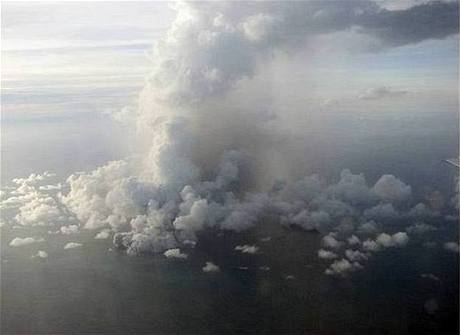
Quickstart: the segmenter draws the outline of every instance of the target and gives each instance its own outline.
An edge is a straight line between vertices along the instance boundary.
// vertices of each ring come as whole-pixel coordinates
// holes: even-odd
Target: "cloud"
[[[364,250],[374,252],[378,251],[380,249],[379,244],[378,244],[374,241],[370,239],[368,239],[364,241],[362,245]]]
[[[329,260],[338,258],[338,255],[335,253],[327,250],[321,249],[319,249],[317,253],[319,258],[324,259],[325,259]]]
[[[172,249],[170,249],[165,251],[164,254],[165,257],[169,258],[186,259],[188,258],[188,255],[184,253],[181,252],[180,249],[176,248]]]
[[[110,231],[108,230],[104,230],[96,234],[95,239],[106,239],[110,237]]]
[[[35,243],[44,242],[44,239],[42,238],[27,237],[25,238],[15,237],[9,244],[9,246],[16,247],[18,247],[28,245]]]
[[[60,227],[60,232],[65,235],[75,234],[79,232],[79,228],[78,225],[70,225],[68,226],[64,226]]]
[[[358,229],[357,231],[359,234],[366,235],[372,235],[376,234],[379,230],[378,224],[375,222],[371,220],[362,224]]]
[[[364,261],[368,259],[368,255],[365,254],[357,250],[346,249],[345,252],[346,257],[351,261],[354,262]]]
[[[412,234],[424,234],[428,232],[436,231],[437,229],[436,227],[422,222],[423,223],[417,223],[407,228],[406,229],[407,233]]]
[[[362,174],[356,175],[352,174],[350,170],[346,169],[341,172],[339,183],[329,186],[328,190],[332,195],[349,203],[354,205],[361,204],[368,204],[374,200],[371,191],[367,185],[365,178]]]
[[[41,258],[43,259],[48,258],[48,253],[44,251],[40,250],[36,253],[38,254],[33,255],[32,258]]]
[[[454,34],[458,34],[458,15],[459,7],[457,1],[433,1],[414,6],[401,10],[388,10],[384,9],[377,12],[369,13],[360,17],[360,23],[364,33],[374,36],[380,40],[383,47],[396,47],[404,45],[417,43],[427,39],[439,39]]]
[[[229,90],[240,79],[251,76],[256,72],[257,58],[275,49],[300,48],[304,46],[308,37],[349,30],[355,26],[362,35],[373,37],[381,49],[416,43],[430,38],[442,38],[458,32],[457,14],[458,6],[457,2],[447,3],[424,4],[397,11],[383,9],[373,2],[359,1],[326,1],[306,1],[304,2],[259,2],[242,4],[229,2],[215,3],[183,3],[175,6],[177,18],[166,36],[157,45],[154,51],[154,70],[149,81],[149,91],[160,101],[167,101],[172,104],[180,104],[201,101],[206,98]]]
[[[206,265],[202,268],[203,272],[208,272],[206,273],[215,272],[219,272],[220,270],[219,266],[218,266],[211,262],[206,262]]]
[[[243,253],[254,254],[258,253],[259,252],[259,248],[257,246],[253,245],[239,245],[235,247],[235,250],[240,251]]]
[[[411,196],[412,192],[411,187],[407,185],[396,177],[392,175],[382,175],[373,187],[372,190],[378,197],[385,201],[389,201],[400,202],[408,200]]]
[[[391,203],[382,203],[373,207],[366,209],[363,214],[366,219],[374,219],[378,220],[379,219],[384,220],[395,219],[399,217],[399,213],[396,211]]]
[[[340,248],[343,244],[343,242],[337,240],[334,233],[329,233],[328,235],[324,236],[322,240],[322,244],[327,248],[336,249]]]
[[[412,208],[411,208],[408,214],[411,218],[412,217],[420,219],[427,218],[434,216],[436,213],[435,213],[423,203],[419,203]]]
[[[381,86],[379,87],[371,88],[362,93],[358,95],[358,99],[363,100],[377,100],[389,98],[395,98],[400,97],[406,95],[409,91],[393,89],[385,86]]]
[[[83,246],[83,244],[74,242],[71,242],[67,243],[64,247],[64,249],[72,249],[79,248]]]
[[[353,31],[379,44],[380,50],[418,42],[431,38],[442,38],[456,32],[458,25],[446,11],[459,6],[445,3],[413,5],[397,11],[381,8],[377,3],[361,1],[305,1],[301,2],[184,2],[174,5],[177,17],[166,34],[153,46],[151,72],[139,97],[137,111],[122,110],[119,117],[134,116],[135,120],[128,124],[136,134],[136,155],[122,160],[109,162],[93,171],[71,175],[63,186],[63,194],[57,193],[46,175],[34,174],[14,181],[16,188],[12,197],[2,200],[1,206],[19,209],[15,219],[23,225],[60,224],[62,233],[74,231],[75,215],[82,229],[113,230],[113,245],[131,254],[174,253],[183,246],[196,243],[200,231],[207,229],[241,231],[252,228],[266,216],[272,217],[284,225],[295,225],[307,230],[316,230],[321,234],[324,247],[338,252],[346,242],[358,249],[361,235],[367,235],[361,250],[345,250],[346,258],[363,259],[363,251],[374,251],[407,243],[407,233],[388,234],[383,232],[387,222],[423,212],[421,205],[408,214],[412,191],[410,187],[393,175],[383,175],[373,186],[369,186],[364,176],[343,169],[337,182],[329,182],[317,175],[306,176],[296,181],[291,178],[268,191],[271,185],[260,186],[258,178],[261,171],[273,173],[259,153],[259,143],[272,143],[271,131],[265,129],[267,123],[245,111],[240,113],[225,107],[222,97],[230,99],[228,93],[245,79],[251,78],[278,52],[293,52],[304,49],[313,38],[339,32]],[[329,269],[330,275],[361,269],[360,264],[343,258],[334,262]],[[402,95],[402,91],[384,87],[371,90],[364,98],[381,98]],[[334,252],[320,249],[317,256],[332,259]],[[241,252],[256,252],[257,246],[239,246]],[[213,271],[218,267],[209,261],[202,270]],[[110,235],[104,230],[96,235],[96,240]],[[65,248],[82,245],[71,241]],[[423,14],[423,26],[417,14]]]
[[[43,187],[43,183],[47,183],[49,179],[56,176],[48,171],[41,174],[34,173],[25,178],[14,178],[12,182],[16,185],[10,193],[13,196],[0,200],[0,209],[9,209],[18,208],[18,212],[14,217],[14,221],[25,226],[38,226],[60,224],[73,221],[73,217],[64,211],[56,194],[49,194],[49,187]]]
[[[404,232],[399,232],[392,235],[391,235],[384,233],[381,234],[377,237],[376,242],[379,246],[386,248],[393,247],[399,247],[404,246],[408,243],[409,239],[408,235]]]
[[[352,246],[360,245],[361,244],[361,240],[358,237],[354,235],[353,235],[347,239],[348,244]]]
[[[62,185],[63,184],[59,183],[55,185],[49,184],[51,185],[45,185],[39,186],[39,190],[42,191],[55,191],[60,190],[62,189]]]
[[[459,253],[460,252],[460,248],[458,243],[456,242],[447,242],[443,244],[444,248],[444,249],[455,253]]]
[[[362,268],[362,266],[357,262],[350,262],[346,259],[340,259],[342,260],[337,260],[332,263],[329,268],[326,269],[325,272],[328,275],[344,275],[350,272],[353,272]]]

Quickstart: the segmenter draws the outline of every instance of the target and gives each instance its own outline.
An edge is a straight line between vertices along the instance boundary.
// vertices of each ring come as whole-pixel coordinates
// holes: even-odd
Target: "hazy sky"
[[[4,117],[15,119],[50,113],[101,112],[108,109],[118,110],[125,106],[135,105],[138,92],[143,85],[144,77],[150,72],[153,43],[165,34],[175,15],[170,3],[162,2],[82,2],[78,3],[16,2],[3,2],[2,7],[2,86]],[[245,100],[249,91],[261,91],[249,99],[267,100],[264,94],[284,103],[287,99],[294,109],[307,103],[314,109],[328,109],[340,102],[342,108],[351,108],[357,111],[391,104],[413,108],[429,109],[436,105],[441,110],[450,109],[457,103],[458,47],[457,34],[437,39],[413,37],[413,41],[391,41],[391,29],[387,39],[378,46],[375,40],[352,27],[311,36],[299,53],[279,52],[264,64],[264,70],[249,83],[244,84]],[[404,10],[425,1],[383,1],[379,4],[390,10]],[[273,97],[272,90],[277,91],[277,97]],[[421,29],[415,25],[414,32]],[[395,43],[402,46],[393,47]]]

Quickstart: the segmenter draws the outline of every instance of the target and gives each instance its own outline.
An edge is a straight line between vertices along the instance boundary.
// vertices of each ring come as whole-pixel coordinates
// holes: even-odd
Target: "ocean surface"
[[[434,237],[437,244],[429,248],[413,242],[403,249],[388,249],[377,254],[367,262],[365,268],[346,278],[336,278],[323,274],[328,264],[316,256],[322,237],[317,233],[285,228],[268,217],[250,231],[239,233],[208,231],[202,234],[196,248],[188,250],[189,260],[169,260],[162,256],[129,256],[112,248],[111,240],[95,240],[93,231],[84,231],[76,235],[47,235],[47,227],[13,229],[10,225],[1,227],[1,334],[338,334],[458,334],[459,254],[442,249],[443,242],[458,240],[458,222],[449,222],[441,217],[436,224],[442,227]],[[374,183],[380,175],[391,173],[413,187],[414,199],[424,200],[438,190],[446,202],[454,193],[454,179],[459,170],[443,162],[444,158],[458,157],[458,116],[456,112],[434,111],[419,113],[358,114],[337,114],[325,116],[319,121],[311,120],[311,127],[297,140],[305,144],[298,160],[304,172],[292,167],[294,174],[318,172],[330,180],[338,180],[341,169],[348,168],[355,173],[364,173],[369,183]],[[8,120],[2,123],[2,186],[8,185],[11,179],[46,170],[57,173],[56,180],[61,180],[73,172],[92,169],[109,160],[123,157],[128,151],[115,135],[120,129],[105,117],[62,118],[22,121]],[[7,246],[13,237],[44,236],[47,241],[17,248]],[[233,249],[236,244],[256,244],[262,249],[259,255],[237,254]],[[201,267],[210,260],[220,265],[219,273],[203,273]],[[62,250],[69,240],[85,244],[81,249]],[[47,259],[30,258],[40,250],[47,250]],[[321,132],[315,132],[315,122],[321,122]],[[435,275],[439,280],[421,277],[428,273]],[[271,237],[270,241],[262,242],[264,237]]]

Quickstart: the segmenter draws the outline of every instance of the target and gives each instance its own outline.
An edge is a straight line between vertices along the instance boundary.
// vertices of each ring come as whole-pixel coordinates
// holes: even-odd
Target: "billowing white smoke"
[[[370,34],[382,42],[382,48],[416,42],[429,36],[403,36],[405,40],[391,41],[392,35],[374,25],[376,15],[382,15],[380,22],[391,19],[392,13],[371,2],[357,1],[338,2],[330,1],[307,1],[303,2],[190,2],[176,4],[177,17],[167,34],[154,46],[152,71],[140,96],[136,121],[141,150],[127,160],[110,162],[94,171],[70,176],[67,181],[69,191],[65,194],[48,195],[54,188],[36,190],[27,180],[19,181],[24,189],[15,203],[20,212],[16,219],[21,224],[35,224],[45,220],[47,215],[62,221],[66,214],[72,224],[74,214],[84,228],[115,232],[114,244],[130,253],[158,253],[196,242],[198,232],[208,227],[237,231],[251,228],[265,216],[275,217],[281,224],[299,226],[307,230],[315,229],[327,234],[324,247],[335,251],[320,251],[320,257],[334,260],[348,237],[350,247],[362,247],[368,251],[407,243],[407,235],[382,235],[373,240],[389,221],[413,215],[431,215],[431,210],[420,205],[409,212],[411,188],[392,175],[383,175],[372,188],[368,186],[364,177],[344,169],[338,183],[329,185],[317,175],[309,176],[297,182],[275,185],[269,193],[254,189],[250,179],[255,174],[253,162],[256,158],[247,133],[258,134],[261,119],[243,113],[234,118],[233,111],[219,104],[219,99],[242,79],[250,77],[256,73],[261,60],[268,58],[278,49],[296,50],[311,36],[343,30],[358,26],[363,34]],[[369,257],[347,248],[348,259],[337,260],[327,272],[333,274],[362,268],[359,262]],[[441,37],[453,33],[448,30],[435,35]],[[397,20],[405,25],[405,19],[398,16]],[[355,234],[369,239],[363,242]],[[62,230],[71,234],[73,227]],[[407,35],[408,29],[400,29]],[[239,129],[251,130],[245,133]]]
[[[196,149],[201,143],[214,141],[202,135],[204,128],[200,121],[203,114],[212,119],[210,125],[228,121],[228,109],[218,109],[213,101],[224,94],[240,80],[254,74],[261,59],[266,58],[277,48],[296,49],[311,36],[346,29],[359,24],[366,33],[367,18],[385,12],[372,2],[352,1],[346,3],[309,1],[300,3],[286,2],[252,2],[248,3],[208,2],[178,3],[175,7],[178,16],[167,33],[154,47],[152,71],[141,94],[137,122],[138,134],[147,144],[137,157],[126,161],[112,162],[90,173],[69,177],[70,192],[61,200],[87,228],[104,228],[108,226],[116,232],[114,242],[116,246],[126,247],[129,253],[150,252],[161,252],[196,239],[196,233],[208,226],[239,231],[252,227],[264,215],[276,215],[282,224],[293,224],[308,229],[353,231],[370,220],[382,221],[399,218],[398,206],[403,208],[411,193],[411,188],[393,176],[383,176],[372,188],[368,187],[363,176],[344,171],[338,184],[328,186],[317,176],[310,176],[296,183],[286,185],[268,193],[248,191],[243,176],[251,173],[249,161],[254,153],[246,152],[247,143],[235,142],[242,146],[241,150],[226,151],[225,142],[217,153],[220,158],[217,163],[206,155],[197,158]],[[258,125],[249,117],[242,122],[250,122],[256,129]]]

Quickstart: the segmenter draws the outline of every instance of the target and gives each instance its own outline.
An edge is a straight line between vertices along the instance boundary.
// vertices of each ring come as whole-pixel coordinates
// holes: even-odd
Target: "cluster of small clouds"
[[[409,237],[407,233],[403,232],[398,232],[392,235],[385,233],[381,233],[374,239],[368,238],[362,242],[355,234],[345,240],[347,241],[340,241],[336,239],[338,235],[337,232],[332,232],[322,238],[323,248],[318,251],[318,257],[325,260],[335,260],[324,272],[329,275],[343,275],[363,268],[363,264],[371,257],[373,253],[381,251],[387,248],[402,247],[406,246],[409,241]],[[343,252],[343,258],[339,259],[339,252]]]
[[[409,235],[420,235],[435,231],[437,227],[422,222],[440,215],[421,202],[411,207],[412,188],[393,175],[383,175],[370,187],[363,175],[343,170],[337,183],[329,184],[318,175],[308,176],[296,182],[277,184],[270,192],[247,193],[239,199],[234,190],[239,190],[240,176],[248,156],[236,151],[231,151],[224,154],[212,180],[204,181],[199,179],[177,191],[177,183],[172,186],[145,181],[130,175],[129,163],[123,161],[113,162],[88,174],[82,173],[68,178],[69,193],[57,196],[58,208],[78,218],[82,227],[99,230],[94,239],[108,239],[113,233],[113,242],[116,247],[126,250],[128,254],[151,253],[163,253],[168,258],[187,259],[187,254],[181,252],[181,247],[195,246],[198,231],[213,227],[225,230],[241,231],[253,227],[265,216],[277,217],[282,226],[296,225],[306,230],[317,230],[323,234],[322,249],[318,250],[318,257],[332,262],[324,273],[331,275],[341,275],[362,269],[373,253],[396,247],[404,247],[409,241]],[[60,226],[56,232],[65,236],[80,233],[80,226],[75,223]],[[235,246],[234,250],[249,254],[259,254],[259,246],[246,244]],[[394,222],[414,222],[404,230],[390,234],[385,230],[392,229]],[[10,246],[18,246],[43,241],[31,238],[15,238]],[[68,242],[63,249],[81,248],[82,243]],[[459,247],[449,243],[444,247],[449,251]],[[267,243],[271,238],[262,238],[260,242]]]
[[[0,201],[0,210],[4,211],[15,210],[17,209],[17,213],[14,218],[13,221],[22,226],[36,226],[63,225],[61,224],[76,222],[75,218],[69,213],[59,200],[59,191],[63,185],[60,184],[56,185],[48,184],[49,179],[55,177],[53,173],[45,172],[42,174],[37,174],[33,173],[26,178],[16,178],[12,181],[15,186],[10,188],[13,190],[6,190]]]

